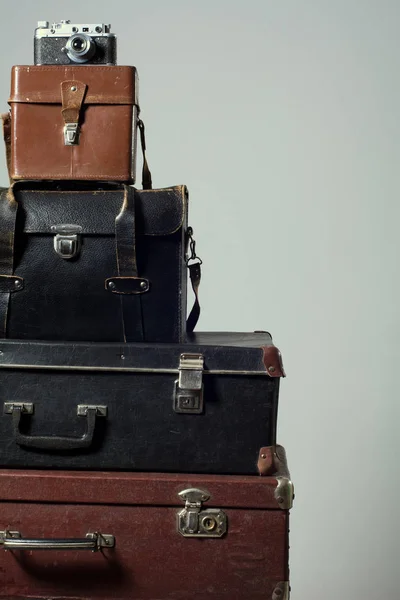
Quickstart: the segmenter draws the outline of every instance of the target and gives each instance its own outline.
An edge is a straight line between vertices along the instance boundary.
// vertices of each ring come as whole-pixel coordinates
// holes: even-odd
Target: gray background
[[[152,0],[144,3],[90,0],[62,4],[46,0],[2,2],[0,97],[5,111],[11,65],[31,62],[33,29],[38,19],[111,22],[119,37],[119,64],[135,64],[140,73],[142,116],[147,125],[149,158],[156,187],[186,183],[191,193],[190,217],[204,264],[201,329],[217,330],[270,330],[282,351],[288,377],[282,383],[279,420],[279,441],[286,446],[297,493],[291,528],[291,576],[293,600],[398,598],[399,567],[397,498],[399,491],[397,432],[399,417],[398,370],[399,288],[398,271],[400,95],[398,38],[400,9],[398,1],[366,0],[208,1]],[[1,182],[8,183],[1,153]]]

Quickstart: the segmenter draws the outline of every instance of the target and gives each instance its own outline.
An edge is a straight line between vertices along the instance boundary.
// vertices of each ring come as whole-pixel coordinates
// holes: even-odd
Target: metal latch
[[[200,414],[203,412],[203,384],[202,379],[203,375],[204,359],[202,354],[181,354],[179,364],[179,378],[175,382],[174,405],[174,411],[177,413]]]
[[[79,145],[79,137],[80,129],[78,123],[66,123],[63,130],[64,134],[64,143],[66,146]]]
[[[185,508],[177,514],[177,522],[178,532],[185,537],[203,537],[220,538],[227,532],[227,515],[220,509],[208,509],[202,510],[202,504],[211,498],[208,492],[195,488],[190,488],[182,491],[178,494],[182,501],[185,501]]]
[[[75,257],[79,254],[81,245],[80,236],[83,227],[76,225],[63,224],[61,225],[55,225],[50,228],[56,234],[54,238],[54,249],[59,256],[64,259],[70,259]]]

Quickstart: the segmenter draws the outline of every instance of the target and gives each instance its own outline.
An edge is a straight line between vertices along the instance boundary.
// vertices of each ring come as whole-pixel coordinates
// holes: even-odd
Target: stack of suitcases
[[[0,192],[0,598],[14,599],[223,600],[289,600],[288,551],[288,518],[294,495],[283,448],[275,444],[279,383],[284,374],[280,354],[268,333],[193,333],[200,311],[198,296],[201,264],[188,220],[188,191],[184,185],[153,190],[145,152],[144,125],[140,119],[136,68],[116,65],[116,38],[105,24],[81,25],[64,21],[51,25],[41,21],[35,34],[35,65],[12,67],[10,112],[2,116],[11,184]],[[142,190],[134,187],[137,137],[143,150]],[[186,315],[187,287],[193,287],[195,301],[190,314]]]

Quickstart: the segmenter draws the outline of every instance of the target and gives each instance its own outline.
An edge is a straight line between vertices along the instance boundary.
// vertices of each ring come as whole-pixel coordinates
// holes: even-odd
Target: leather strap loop
[[[79,81],[71,80],[69,81],[65,81],[61,83],[62,114],[65,124],[70,123],[79,124],[82,106],[87,89],[87,85]]]
[[[12,187],[9,189],[3,189],[0,193],[0,275],[8,277],[13,275],[14,263],[14,246],[15,230],[18,204],[15,200]],[[0,290],[0,338],[5,338],[7,330],[7,321],[9,302],[11,290],[6,286]]]
[[[121,211],[116,218],[115,222],[117,269],[118,273],[118,277],[129,277],[138,278],[136,255],[135,189],[133,187],[124,184],[124,199]],[[128,342],[133,341],[144,341],[143,322],[141,300],[141,295],[121,294],[120,297],[123,323],[124,341]]]
[[[113,277],[105,279],[105,288],[109,291],[114,294],[131,294],[136,295],[145,293],[149,291],[150,285],[148,279],[136,277],[128,276],[130,277]],[[1,279],[0,282],[1,285]]]

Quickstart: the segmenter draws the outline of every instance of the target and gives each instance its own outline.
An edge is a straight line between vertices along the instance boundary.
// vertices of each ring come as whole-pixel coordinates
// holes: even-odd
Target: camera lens
[[[90,61],[95,54],[96,50],[96,45],[92,38],[88,35],[83,33],[78,33],[71,36],[68,40],[65,47],[66,48],[66,52],[71,61],[77,63],[84,63]]]
[[[80,37],[76,37],[72,42],[71,45],[71,47],[74,51],[78,52],[82,52],[85,48],[87,44],[86,40]]]

